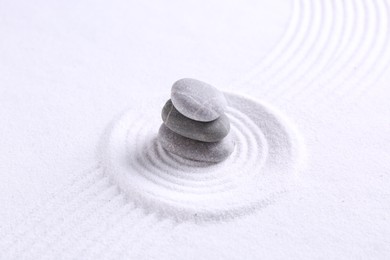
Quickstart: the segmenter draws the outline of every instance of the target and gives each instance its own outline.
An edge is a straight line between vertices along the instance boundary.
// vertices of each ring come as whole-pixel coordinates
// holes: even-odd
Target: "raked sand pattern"
[[[285,191],[288,185],[294,178],[298,165],[302,165],[302,143],[292,125],[272,108],[257,101],[234,94],[225,93],[229,106],[227,114],[231,121],[231,129],[236,146],[232,155],[224,162],[213,164],[188,160],[172,154],[164,150],[156,139],[156,131],[160,124],[159,114],[153,115],[137,115],[136,111],[128,111],[114,122],[105,139],[102,149],[102,166],[106,175],[110,177],[127,195],[129,199],[153,212],[180,220],[186,219],[207,220],[228,218],[249,213],[263,206]]]
[[[295,0],[289,25],[285,32],[284,36],[271,52],[243,77],[233,83],[231,87],[240,87],[250,93],[253,89],[271,99],[292,99],[318,105],[322,104],[321,100],[325,95],[329,101],[352,101],[361,96],[373,87],[373,83],[388,69],[390,58],[390,5],[389,1],[383,0],[321,1]]]
[[[92,169],[76,174],[74,178],[63,190],[59,190],[47,202],[42,202],[40,207],[31,210],[26,218],[20,219],[18,227],[11,227],[7,230],[2,230],[6,235],[0,237],[0,245],[4,249],[1,254],[2,259],[75,259],[81,256],[85,259],[94,259],[98,258],[113,259],[136,257],[150,246],[150,238],[160,239],[166,236],[171,229],[175,226],[174,222],[168,219],[161,219],[157,215],[137,207],[125,198],[115,185],[110,182],[109,178],[103,175],[100,167],[93,167]],[[111,241],[117,241],[114,245]]]
[[[138,146],[126,150],[128,157],[120,162],[121,167],[113,169],[112,158],[106,156],[101,166],[75,173],[73,181],[19,220],[17,226],[1,227],[0,247],[5,250],[0,254],[3,259],[73,259],[81,256],[85,259],[99,259],[136,258],[147,253],[154,242],[166,239],[171,231],[183,220],[209,220],[234,217],[241,214],[247,214],[264,206],[274,202],[277,197],[289,188],[294,176],[292,168],[303,160],[298,155],[300,141],[296,142],[294,128],[276,112],[260,102],[255,106],[274,126],[273,131],[281,136],[273,137],[267,129],[243,112],[245,108],[231,105],[228,112],[235,136],[240,142],[231,158],[223,164],[242,165],[242,173],[229,169],[228,174],[222,175],[223,165],[212,166],[203,164],[191,165],[186,160],[167,154],[156,143],[153,135],[161,121],[150,121],[141,117],[141,124],[131,126],[128,121],[133,115],[130,111],[114,123],[120,133],[117,138]],[[279,44],[250,71],[232,84],[232,88],[242,89],[246,93],[256,90],[257,96],[265,95],[269,99],[289,99],[300,100],[318,105],[329,105],[329,102],[321,102],[322,97],[333,98],[335,102],[353,100],[371,89],[375,81],[388,69],[390,58],[390,3],[385,0],[318,1],[295,0],[289,25]],[[256,186],[264,189],[246,202],[242,197],[233,200],[235,204],[226,210],[223,206],[232,196],[224,195],[218,200],[216,194],[235,192],[244,196],[240,191],[256,178],[272,186]],[[130,177],[147,189],[143,191],[128,182],[123,173],[124,168],[135,174]],[[198,195],[204,191],[212,202],[208,204]],[[127,134],[130,129],[137,137],[137,141]],[[183,205],[183,201],[191,201],[196,206]],[[206,177],[204,169],[209,167],[213,169]],[[275,162],[283,159],[287,163],[278,166]],[[229,95],[230,102],[242,98]],[[194,216],[195,211],[203,212],[201,216]],[[123,184],[117,178],[125,178]],[[179,208],[185,211],[178,214]]]

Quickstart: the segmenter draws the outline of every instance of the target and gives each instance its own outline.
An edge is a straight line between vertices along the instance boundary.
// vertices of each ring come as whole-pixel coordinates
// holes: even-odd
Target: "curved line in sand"
[[[231,120],[231,131],[236,144],[235,150],[231,156],[222,163],[214,164],[192,161],[170,154],[161,147],[156,138],[157,131],[161,122],[160,117],[149,115],[137,116],[136,111],[128,111],[113,123],[111,129],[104,138],[104,142],[101,160],[104,171],[111,179],[124,193],[134,203],[150,212],[155,212],[164,216],[180,220],[213,220],[233,217],[248,214],[271,203],[292,185],[297,168],[303,160],[302,155],[302,144],[293,126],[282,116],[268,105],[249,98],[226,92],[226,97],[229,103],[227,114]]]
[[[192,164],[191,166],[185,166],[170,159],[170,154],[162,149],[155,138],[150,140],[145,141],[137,135],[136,140],[142,140],[139,142],[147,144],[151,143],[153,147],[158,149],[145,149],[137,146],[136,151],[143,151],[144,154],[136,157],[141,159],[138,166],[146,165],[148,176],[144,176],[157,184],[168,185],[174,187],[178,186],[181,191],[187,186],[191,191],[195,186],[206,187],[210,187],[215,189],[220,185],[226,186],[230,180],[228,179],[229,175],[220,172],[217,179],[213,178],[214,171],[210,171],[210,164],[203,164],[209,167],[204,171],[200,179],[199,176],[202,172],[198,170],[198,173],[194,174],[194,170],[198,169],[199,162],[194,168],[194,162],[188,160],[182,159],[182,161]],[[258,136],[253,136],[252,132],[257,132],[256,127],[249,119],[232,109],[227,113],[231,114],[232,124],[232,129],[237,143],[236,152],[230,156],[231,164],[235,167],[231,172],[238,171],[237,167],[243,167],[238,163],[234,163],[237,161],[250,165],[254,164],[255,156],[262,152],[256,150],[248,152],[246,147],[260,147],[260,143],[263,142]],[[194,192],[199,192],[206,193],[212,190],[200,190],[196,188]],[[204,165],[200,170],[206,167]]]
[[[316,2],[303,0],[295,2],[290,25],[279,44],[253,69],[244,77],[239,85],[249,86],[245,89],[249,91],[253,88],[261,88],[265,96],[269,98],[288,98],[301,101],[305,100],[309,103],[320,105],[319,99],[325,96],[335,99],[352,100],[366,92],[374,82],[380,78],[390,65],[390,34],[388,34],[390,14],[388,1],[384,0],[367,1],[363,0],[347,2],[340,1],[322,2]],[[266,91],[272,88],[273,91]]]
[[[300,30],[302,21],[302,10],[303,0],[295,0],[293,4],[293,10],[291,14],[291,17],[286,30],[281,39],[270,52],[270,53],[265,56],[262,61],[257,64],[248,72],[235,82],[231,85],[238,86],[243,86],[248,85],[249,82],[261,72],[269,70],[273,63],[279,59],[290,47],[295,40],[298,31]]]

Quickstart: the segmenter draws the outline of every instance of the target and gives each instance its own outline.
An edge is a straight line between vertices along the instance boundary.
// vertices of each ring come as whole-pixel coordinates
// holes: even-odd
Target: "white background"
[[[171,1],[167,2],[101,1],[11,1],[1,0],[0,9],[0,244],[4,259],[25,257],[102,258],[133,257],[149,259],[259,259],[368,258],[385,259],[390,257],[390,92],[388,84],[390,5],[386,0],[307,1]],[[177,223],[155,217],[152,213],[132,208],[110,184],[101,184],[96,147],[107,123],[126,108],[138,108],[140,114],[152,103],[164,103],[169,96],[171,84],[181,77],[194,77],[210,83],[221,89],[244,93],[273,104],[295,123],[305,141],[309,164],[299,175],[296,188],[280,200],[252,215],[226,222],[205,224]],[[92,172],[95,193],[78,193],[86,172]],[[111,187],[107,194],[104,187]]]

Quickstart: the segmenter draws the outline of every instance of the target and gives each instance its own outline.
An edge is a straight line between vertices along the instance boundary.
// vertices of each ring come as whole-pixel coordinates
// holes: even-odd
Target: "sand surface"
[[[0,161],[0,259],[68,259],[72,258],[95,259],[314,259],[388,259],[390,255],[390,104],[389,76],[390,52],[390,4],[386,0],[327,1],[287,0],[265,1],[209,1],[203,4],[181,1],[137,3],[123,1],[105,2],[101,1],[31,2],[20,0],[0,3]],[[207,172],[201,166],[193,176],[183,169],[195,168],[187,162],[163,153],[153,142],[153,129],[157,133],[161,108],[169,97],[171,83],[182,77],[192,77],[211,83],[226,92],[245,96],[245,101],[233,102],[229,109],[236,135],[242,142],[232,158]],[[283,157],[286,164],[272,169],[256,195],[246,199],[236,197],[234,204],[225,205],[237,190],[255,186],[252,177],[261,176],[255,167],[266,167],[253,154],[281,155],[265,149],[272,140],[279,149],[297,148],[300,156]],[[121,129],[132,130],[125,140],[133,150],[131,159],[118,162],[124,145],[106,140],[122,140]],[[114,179],[127,167],[143,176],[138,182],[125,183]],[[277,122],[268,131],[262,123],[252,118],[261,114],[266,122]],[[290,170],[301,163],[305,165],[297,171]],[[272,136],[272,129],[286,137]],[[259,111],[248,116],[244,109]],[[193,195],[208,192],[213,196]]]
[[[156,213],[162,217],[171,218],[180,222],[187,220],[206,222],[246,215],[258,210],[273,202],[289,189],[306,163],[305,158],[304,144],[294,125],[269,105],[245,96],[229,93],[225,93],[229,106],[226,112],[232,124],[231,134],[235,145],[235,150],[229,158],[219,164],[199,162],[182,158],[164,150],[158,141],[156,133],[161,121],[160,116],[152,111],[158,111],[158,107],[151,107],[148,111],[153,112],[149,115],[145,114],[141,116],[133,109],[125,112],[111,123],[102,139],[100,150],[102,170],[120,189],[128,199],[140,207]]]

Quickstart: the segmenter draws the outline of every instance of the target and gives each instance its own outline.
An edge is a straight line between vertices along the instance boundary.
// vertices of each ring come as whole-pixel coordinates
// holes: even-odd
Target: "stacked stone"
[[[162,110],[162,115],[163,123],[159,130],[158,139],[164,149],[176,155],[189,159],[199,161],[216,163],[224,160],[234,151],[234,142],[229,134],[230,130],[230,122],[228,118],[224,113],[227,106],[227,102],[223,93],[219,91],[214,87],[206,83],[193,79],[180,79],[173,84],[171,92],[171,99],[167,101]]]

